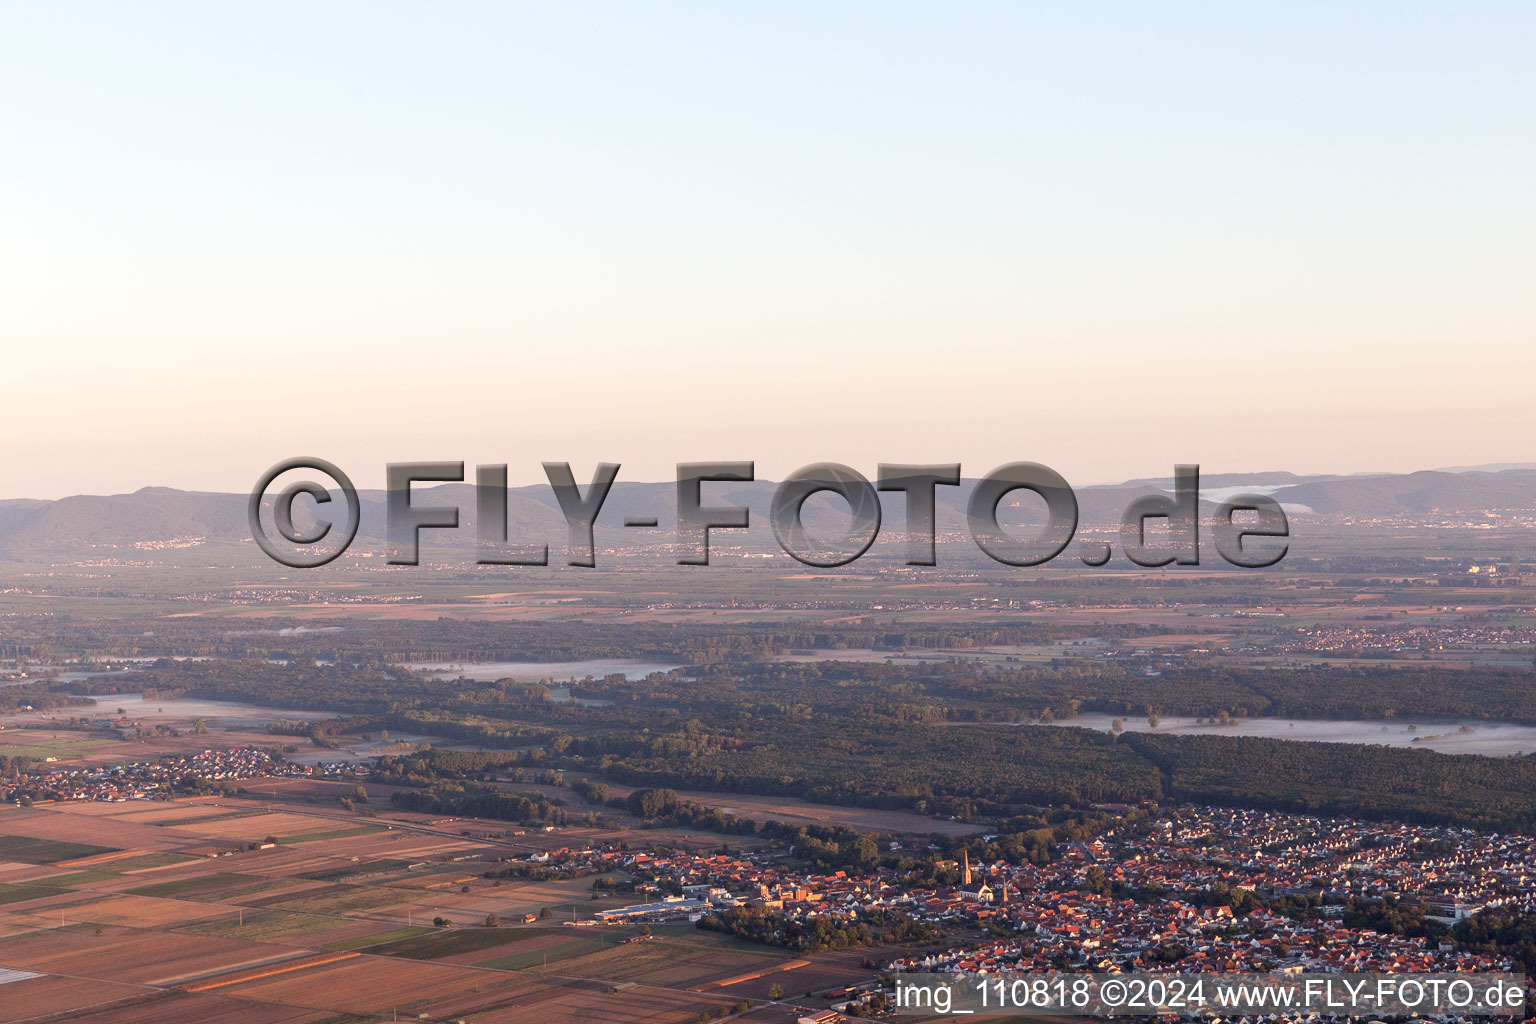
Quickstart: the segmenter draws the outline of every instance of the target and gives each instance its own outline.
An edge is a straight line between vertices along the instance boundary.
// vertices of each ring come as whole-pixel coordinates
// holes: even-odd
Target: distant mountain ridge
[[[1339,478],[1303,483],[1276,491],[1274,497],[1283,503],[1306,506],[1321,514],[1362,516],[1410,513],[1498,511],[1536,508],[1536,468],[1461,472],[1423,471],[1410,474]]]
[[[72,496],[55,500],[0,499],[0,557],[12,560],[78,558],[115,553],[120,555],[215,542],[249,542],[245,495],[146,487],[128,494]],[[1202,489],[1218,500],[1247,487],[1269,494],[1297,514],[1365,517],[1435,512],[1467,512],[1536,509],[1536,466],[1501,469],[1362,475],[1301,475],[1280,471],[1214,474],[1202,478]],[[598,521],[599,543],[645,544],[669,541],[676,509],[676,482],[620,482],[615,483]],[[563,543],[565,531],[554,494],[547,484],[508,489],[509,543]],[[1148,478],[1112,485],[1076,488],[1084,525],[1111,525],[1134,497],[1171,487],[1169,479]],[[461,525],[456,537],[439,536],[458,547],[474,544],[475,494],[468,483],[413,488],[415,505],[459,505]],[[754,526],[765,525],[774,481],[707,484],[704,504],[739,504],[751,509]],[[937,488],[939,531],[963,530],[965,505],[975,481],[968,479],[961,486]],[[382,543],[385,520],[384,491],[360,491],[362,512],[359,541]],[[823,523],[833,532],[845,521],[835,498],[806,506],[806,523],[814,531]],[[881,499],[887,526],[900,530],[904,520],[901,493],[884,493]],[[655,517],[658,531],[623,530],[622,520],[631,516]],[[296,503],[296,517],[303,526],[308,502]],[[1215,505],[1202,501],[1202,513],[1209,513]]]
[[[1446,467],[1439,467],[1435,472],[1455,473],[1478,472],[1498,472],[1515,469],[1529,469],[1536,470],[1536,462],[1507,462],[1505,463],[1494,463],[1470,466]]]

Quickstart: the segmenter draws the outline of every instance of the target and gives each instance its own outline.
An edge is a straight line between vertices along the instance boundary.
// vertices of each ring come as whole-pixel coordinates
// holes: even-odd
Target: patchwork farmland
[[[589,841],[599,830],[568,828],[556,834],[513,835],[504,823],[435,819],[401,812],[351,816],[290,790],[273,799],[210,797],[147,803],[68,803],[0,809],[0,979],[0,1021],[183,1022],[257,1021],[275,1024],[406,1019],[567,1022],[599,1020],[630,1024],[676,1024],[741,1012],[745,987],[734,979],[770,977],[797,963],[788,954],[679,926],[590,925],[592,913],[634,901],[594,890],[592,878],[495,878],[509,861]],[[763,1007],[748,1016],[760,1021],[789,1020],[787,1007]]]

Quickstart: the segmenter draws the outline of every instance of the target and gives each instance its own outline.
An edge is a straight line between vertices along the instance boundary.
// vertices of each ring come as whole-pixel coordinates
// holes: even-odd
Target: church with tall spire
[[[963,850],[962,865],[962,879],[959,893],[964,899],[988,903],[994,902],[994,891],[984,879],[978,884],[973,883],[973,879],[968,850]]]

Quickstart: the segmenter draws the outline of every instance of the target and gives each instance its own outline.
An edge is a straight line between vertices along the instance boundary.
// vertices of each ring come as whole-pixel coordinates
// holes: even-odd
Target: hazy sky
[[[751,457],[770,478],[812,461],[960,461],[969,475],[1017,458],[1046,462],[1078,484],[1168,473],[1174,461],[1197,461],[1209,472],[1275,468],[1338,472],[1536,459],[1536,4],[1169,4],[698,4],[60,3],[0,8],[0,336],[4,345],[5,497],[130,490],[149,484],[242,491],[279,458],[317,453],[378,486],[384,461],[427,458],[510,463],[514,482],[541,480],[540,460],[622,461],[624,479],[669,478],[677,461]]]

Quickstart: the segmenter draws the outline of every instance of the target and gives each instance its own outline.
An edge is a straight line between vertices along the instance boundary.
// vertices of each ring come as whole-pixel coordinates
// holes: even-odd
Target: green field
[[[26,884],[6,884],[0,883],[0,904],[6,904],[20,902],[58,894],[67,890],[49,886]]]
[[[276,842],[280,845],[291,845],[310,842],[343,838],[385,831],[384,826],[372,825],[359,825],[324,831],[307,832],[277,837]]]
[[[342,881],[352,878],[378,876],[395,872],[406,867],[409,861],[393,858],[384,858],[366,863],[304,873],[298,877],[316,881]]]
[[[253,817],[266,814],[263,809],[233,812],[219,812],[153,822],[148,823],[157,827],[176,828],[211,822],[221,822]]]
[[[205,875],[143,886],[127,890],[127,894],[154,897],[170,897],[230,888],[243,884],[260,882],[259,878],[255,876],[231,872],[221,872],[209,875]]]
[[[276,910],[252,910],[233,917],[194,923],[177,930],[190,933],[258,941],[269,941],[299,936],[335,927],[339,923],[333,919]]]
[[[266,898],[302,885],[302,880],[288,879],[274,879],[258,878],[252,883],[219,890],[216,895],[220,900],[238,901],[247,897],[259,897]]]
[[[13,861],[32,864],[44,864],[113,852],[115,848],[43,839],[17,835],[0,835],[0,861]]]
[[[595,934],[575,937],[552,947],[512,954],[476,963],[475,966],[502,970],[529,970],[571,959],[616,946],[624,936]]]
[[[300,912],[345,916],[398,905],[402,893],[381,888],[361,886],[348,886],[332,891],[320,893],[302,893],[281,902],[284,909]]]
[[[41,880],[50,885],[69,887],[86,886],[119,878],[120,876],[112,872],[96,870],[82,870],[56,876],[51,876]]]
[[[433,931],[433,929],[424,927],[404,927],[326,944],[322,948],[328,950],[342,952],[365,949],[377,945],[413,937]]]
[[[369,950],[372,954],[418,960],[433,960],[508,944],[526,939],[530,932],[507,928],[462,928],[436,930],[427,934],[375,946]]]
[[[198,858],[172,853],[149,853],[113,860],[107,863],[114,872],[123,873],[139,870],[167,866],[180,863],[189,863]]]
[[[41,761],[49,757],[64,759],[75,757],[86,751],[100,746],[100,740],[73,737],[60,739],[33,742],[0,740],[0,755],[31,758],[35,761]]]

